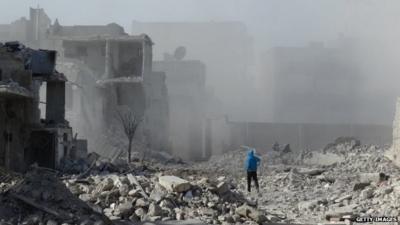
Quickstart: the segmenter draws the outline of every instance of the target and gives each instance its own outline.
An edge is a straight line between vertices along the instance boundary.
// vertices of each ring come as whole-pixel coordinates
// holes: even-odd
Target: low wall
[[[381,125],[332,124],[296,124],[274,123],[240,122],[229,122],[230,130],[230,149],[234,149],[242,145],[254,146],[261,151],[265,151],[272,148],[273,143],[276,141],[280,144],[289,144],[293,150],[309,149],[313,150],[323,148],[329,143],[333,142],[337,137],[344,136],[351,136],[360,140],[362,144],[372,144],[381,145],[390,144],[392,141],[392,130],[391,126]],[[398,146],[400,154],[400,142]]]

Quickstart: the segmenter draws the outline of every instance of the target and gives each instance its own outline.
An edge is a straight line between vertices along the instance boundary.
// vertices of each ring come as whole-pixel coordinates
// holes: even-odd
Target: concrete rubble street
[[[156,161],[148,162],[144,167],[140,162],[109,167],[103,166],[108,163],[106,159],[99,159],[99,163],[90,169],[90,174],[83,170],[81,174],[67,174],[39,167],[32,167],[30,172],[25,175],[14,176],[13,180],[2,182],[1,207],[7,209],[0,216],[6,223],[15,224],[22,220],[26,224],[33,224],[42,220],[45,224],[111,224],[115,223],[138,224],[142,221],[154,222],[156,224],[211,224],[220,221],[243,222],[248,219],[259,219],[258,211],[248,206],[253,211],[258,213],[250,213],[251,217],[242,219],[235,214],[236,209],[246,203],[246,199],[242,193],[231,185],[225,178],[213,178],[203,175],[203,171],[193,171],[188,168],[177,168],[178,164],[166,167]],[[24,211],[23,215],[15,212]],[[4,172],[4,177],[8,173]]]
[[[319,151],[304,151],[300,153],[290,153],[283,155],[273,152],[269,152],[261,156],[263,163],[259,172],[260,188],[261,196],[245,193],[247,183],[243,169],[237,165],[243,164],[242,160],[246,153],[242,150],[233,151],[221,156],[214,156],[209,162],[197,165],[196,168],[208,168],[212,171],[218,171],[218,174],[225,174],[233,180],[232,184],[242,190],[248,198],[257,200],[258,209],[263,211],[270,222],[305,223],[316,223],[328,221],[351,219],[357,216],[399,216],[398,196],[400,192],[393,190],[399,190],[400,180],[399,174],[400,170],[384,156],[389,148],[370,145],[363,145],[354,139],[339,138]]]
[[[33,167],[26,175],[16,174],[10,179],[1,179],[0,218],[6,224],[54,224],[270,224],[274,223],[289,224],[304,224],[351,219],[357,216],[371,216],[375,215],[398,216],[400,211],[398,199],[400,187],[399,169],[384,157],[384,149],[376,146],[353,145],[347,142],[331,145],[317,154],[335,154],[343,160],[327,165],[308,163],[313,157],[311,152],[301,152],[301,158],[292,153],[277,157],[273,151],[261,156],[264,160],[260,173],[261,194],[247,193],[244,172],[236,163],[242,163],[245,151],[239,150],[213,157],[210,161],[191,165],[172,164],[166,165],[153,158],[146,161],[145,166],[140,162],[119,164],[112,167],[104,167],[108,163],[106,159],[99,159],[99,163],[83,176],[79,174],[66,174],[39,167]],[[8,172],[2,170],[1,177],[7,177]]]
[[[400,223],[400,136],[399,57],[397,29],[390,29],[399,16],[400,3],[375,4],[346,1],[346,7],[329,3],[326,12],[308,4],[297,3],[292,8],[292,1],[221,1],[217,4],[202,5],[204,1],[161,1],[147,5],[146,0],[128,1],[71,1],[37,1],[50,9],[30,5],[33,1],[11,1],[1,8],[0,18],[0,225],[257,225],[354,225],[378,217],[390,225]],[[23,7],[27,7],[26,14],[15,17]],[[327,15],[330,19],[319,20],[320,15]]]

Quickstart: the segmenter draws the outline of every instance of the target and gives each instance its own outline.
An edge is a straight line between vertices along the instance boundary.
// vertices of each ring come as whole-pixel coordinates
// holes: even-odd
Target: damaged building
[[[167,78],[166,83],[168,90],[170,114],[170,134],[172,151],[185,159],[193,159],[197,160],[206,158],[205,149],[205,144],[206,98],[206,91],[205,87],[206,75],[206,68],[205,64],[197,60],[187,60],[167,59],[162,61],[155,61],[153,67],[153,71],[165,72]]]
[[[128,105],[140,116],[144,115],[145,104],[143,84],[144,77],[151,72],[151,49],[152,41],[146,36],[139,36],[135,37],[131,36],[130,37],[112,38],[97,38],[67,39],[63,40],[63,46],[64,50],[63,54],[65,62],[77,60],[85,65],[92,71],[95,76],[93,82],[99,88],[99,94],[106,97],[102,98],[104,107],[101,111],[105,111],[105,118],[108,118],[106,108],[111,108],[106,104]],[[87,85],[82,82],[77,85]]]
[[[16,42],[9,42],[0,45],[0,131],[1,135],[0,142],[0,165],[12,170],[23,171],[31,164],[36,163],[40,166],[52,168],[57,168],[61,163],[62,159],[74,159],[80,156],[85,149],[77,149],[77,142],[81,143],[85,140],[76,140],[73,136],[72,129],[69,124],[65,119],[65,84],[67,80],[63,73],[59,73],[55,70],[56,56],[56,51],[38,50],[34,50],[26,47]],[[39,94],[40,88],[45,85],[46,89],[46,98],[44,103],[40,98]],[[41,115],[39,107],[41,103],[45,104],[45,118],[41,120]]]
[[[146,135],[147,140],[152,148],[159,150],[167,150],[168,142],[168,110],[167,91],[165,85],[165,74],[152,73],[152,41],[147,35],[138,36],[98,37],[64,38],[62,42],[63,50],[62,55],[63,59],[58,68],[64,71],[69,71],[73,68],[72,82],[67,91],[69,100],[67,106],[72,119],[82,133],[90,139],[92,148],[106,154],[108,146],[100,140],[106,135],[116,128],[115,118],[116,110],[122,107],[128,107],[139,119],[143,119],[141,126],[141,133]]]
[[[150,147],[159,150],[169,150],[169,144],[168,128],[169,120],[167,90],[165,84],[165,76],[161,73],[152,73],[152,40],[146,35],[131,36],[127,34],[122,26],[115,23],[104,25],[79,25],[67,26],[57,19],[53,22],[42,8],[31,8],[28,19],[23,18],[10,24],[0,25],[0,40],[6,41],[15,36],[13,31],[18,30],[17,40],[22,41],[31,47],[56,50],[58,54],[57,70],[65,73],[69,81],[66,85],[66,117],[77,131],[79,137],[88,138],[90,150],[105,153],[114,152],[114,148],[120,149],[125,148],[124,143],[125,139],[123,134],[116,135],[115,111],[121,106],[126,106],[135,113],[137,117],[143,120],[138,131],[141,140],[149,143]],[[111,140],[105,141],[108,136],[121,136],[119,140]]]
[[[123,28],[117,24],[113,23],[106,25],[82,25],[68,26],[62,25],[62,21],[55,20],[52,24],[44,9],[30,9],[30,16],[25,25],[28,29],[23,29],[25,39],[20,38],[29,45],[58,51],[57,69],[65,74],[68,79],[66,86],[66,117],[77,132],[79,137],[84,137],[88,139],[89,150],[108,155],[126,148],[126,140],[123,133],[118,133],[117,126],[121,126],[115,120],[115,111],[122,106],[126,106],[136,114],[138,118],[143,118],[137,134],[136,143],[141,142],[156,150],[174,152],[186,159],[205,159],[211,154],[212,148],[218,141],[205,141],[213,139],[210,131],[207,139],[205,132],[215,125],[215,118],[207,121],[207,94],[205,76],[207,67],[201,61],[191,60],[171,60],[157,61],[152,65],[153,55],[152,40],[146,35],[133,36],[126,34]],[[4,29],[0,40],[7,40],[8,29]],[[37,28],[37,38],[31,35],[33,29]],[[13,27],[12,23],[8,24],[8,28]],[[35,23],[35,18],[42,18]]]

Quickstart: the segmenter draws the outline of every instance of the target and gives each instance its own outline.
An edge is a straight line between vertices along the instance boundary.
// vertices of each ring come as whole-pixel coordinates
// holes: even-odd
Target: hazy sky
[[[0,0],[0,23],[8,23],[22,16],[28,16],[28,7],[41,5],[52,19],[59,18],[62,25],[85,24],[105,24],[113,22],[123,25],[129,34],[132,20],[145,21],[222,21],[231,20],[242,21],[247,24],[250,33],[255,37],[256,41],[267,47],[273,45],[301,45],[310,41],[317,40],[325,41],[333,39],[340,33],[347,34],[369,26],[386,26],[388,22],[396,20],[400,5],[398,0],[271,0],[78,0]],[[380,23],[383,16],[385,20],[385,24]]]
[[[255,58],[260,57],[261,53],[274,46],[303,46],[312,41],[319,41],[328,42],[336,39],[339,35],[355,38],[362,47],[357,58],[364,58],[363,63],[360,67],[364,76],[363,86],[358,85],[358,88],[392,97],[400,94],[398,86],[400,82],[400,68],[398,61],[400,57],[400,27],[398,23],[400,19],[400,0],[394,0],[0,0],[0,23],[9,23],[23,16],[28,17],[29,13],[29,7],[35,7],[39,5],[44,8],[51,19],[59,18],[61,25],[102,25],[115,22],[125,27],[126,32],[131,33],[131,24],[133,20],[145,22],[165,21],[241,21],[247,25],[249,33],[255,39]],[[254,73],[261,77],[265,76],[261,70],[264,62],[260,59],[259,66],[254,69]],[[394,102],[386,112],[394,113]],[[391,117],[384,122],[391,122]],[[222,48],[215,51],[223,51]]]

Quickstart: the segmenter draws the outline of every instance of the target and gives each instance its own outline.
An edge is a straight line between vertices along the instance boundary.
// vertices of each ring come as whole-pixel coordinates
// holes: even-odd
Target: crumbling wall
[[[92,70],[101,75],[103,75],[105,71],[105,65],[104,67],[105,58],[105,54],[104,43],[100,42],[90,42],[68,41],[62,41],[64,49],[63,50],[64,57],[66,58],[79,60],[84,63]],[[65,61],[64,59],[61,60]]]
[[[394,119],[393,124],[393,131],[392,135],[393,135],[392,145],[390,151],[387,152],[386,156],[393,161],[396,165],[400,166],[400,98],[397,98],[396,106],[396,110]]]
[[[27,113],[28,115],[25,99],[10,99],[4,100],[4,99],[0,101],[0,166],[4,166],[10,169],[20,171],[23,169],[20,165],[24,165],[24,149],[28,147],[28,131],[26,130],[27,118]]]
[[[4,48],[0,48],[0,69],[1,73],[0,82],[0,86],[4,87],[0,94],[0,165],[10,169],[19,170],[23,168],[19,165],[24,165],[24,150],[27,146],[27,134],[26,125],[34,122],[32,115],[33,113],[29,106],[33,103],[24,95],[29,94],[32,74],[28,71],[25,71],[23,61],[15,57],[3,47]]]
[[[33,163],[37,163],[41,166],[53,168],[57,168],[61,159],[67,157],[75,146],[74,145],[72,135],[72,130],[65,118],[65,84],[66,80],[63,74],[58,73],[54,68],[56,51],[36,50],[28,48],[17,42],[10,42],[3,45],[0,42],[0,69],[1,73],[0,88],[0,165],[12,170],[19,171],[24,171],[27,167]],[[39,110],[40,92],[39,90],[43,82],[47,82],[46,105],[46,118],[41,120]]]
[[[293,150],[314,149],[322,148],[330,141],[342,136],[350,136],[355,137],[360,140],[364,144],[375,144],[383,146],[383,145],[391,143],[391,130],[390,126],[378,125],[339,124],[319,124],[273,123],[249,122],[230,122],[230,149],[234,149],[243,144],[256,147],[261,150],[271,150],[274,143],[276,140],[280,144],[290,144]]]
[[[152,92],[146,93],[147,86],[144,81],[146,77],[151,76],[152,44],[150,38],[145,35],[138,36],[118,36],[113,38],[102,36],[94,38],[88,37],[70,38],[66,37],[62,42],[64,57],[58,68],[67,74],[73,85],[69,90],[69,106],[67,115],[78,128],[78,132],[89,139],[90,149],[106,156],[115,151],[113,146],[103,144],[104,136],[117,136],[115,130],[122,126],[116,120],[116,113],[119,108],[129,108],[139,120],[145,117],[146,109],[151,106]],[[158,140],[157,135],[161,131],[156,129],[149,129],[152,137],[149,141]],[[138,129],[137,136],[143,136],[144,126],[148,124],[145,120]],[[151,88],[158,87],[157,84],[150,84]],[[116,147],[119,148],[125,144],[121,143]]]

